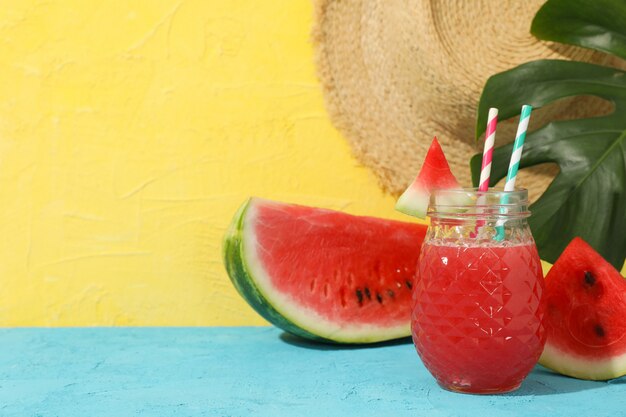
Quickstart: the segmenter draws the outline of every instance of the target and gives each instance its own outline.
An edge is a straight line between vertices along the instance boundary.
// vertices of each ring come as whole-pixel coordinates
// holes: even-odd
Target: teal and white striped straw
[[[522,154],[532,108],[530,105],[523,105],[516,135],[515,141],[514,141],[512,154],[509,165],[506,182],[504,187],[504,191],[514,191],[516,179]],[[502,219],[497,224],[497,231],[496,240],[503,240],[505,236]],[[506,195],[502,199],[501,204],[506,204],[508,201],[508,196]]]

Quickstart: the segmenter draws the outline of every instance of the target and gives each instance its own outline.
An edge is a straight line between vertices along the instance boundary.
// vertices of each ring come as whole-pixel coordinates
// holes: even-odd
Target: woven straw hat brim
[[[470,186],[469,158],[481,149],[481,143],[474,140],[475,120],[480,93],[489,76],[529,61],[543,58],[572,59],[602,63],[614,63],[613,59],[606,55],[575,47],[539,41],[529,33],[531,20],[544,1],[484,0],[474,1],[436,0],[317,0],[315,4],[315,21],[313,32],[318,76],[322,84],[327,109],[334,124],[348,140],[357,158],[374,172],[385,189],[394,194],[402,192],[415,176],[433,137],[438,136],[454,173],[462,184]],[[563,100],[533,113],[530,130],[536,129],[548,121],[585,116],[607,111],[611,106],[598,99],[576,98]],[[518,186],[529,188],[532,198],[536,198],[546,187],[556,171],[555,167],[543,166],[519,173]],[[514,140],[517,121],[499,122],[495,146]]]

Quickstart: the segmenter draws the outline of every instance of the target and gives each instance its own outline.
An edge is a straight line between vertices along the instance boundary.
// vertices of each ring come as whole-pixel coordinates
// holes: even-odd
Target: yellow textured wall
[[[4,2],[0,10],[0,266],[0,325],[231,325],[264,323],[235,293],[221,265],[220,240],[233,212],[247,196],[252,195],[396,218],[392,198],[381,193],[373,177],[351,157],[350,150],[328,120],[314,71],[312,47],[309,42],[312,8],[309,0],[87,1],[22,1]]]

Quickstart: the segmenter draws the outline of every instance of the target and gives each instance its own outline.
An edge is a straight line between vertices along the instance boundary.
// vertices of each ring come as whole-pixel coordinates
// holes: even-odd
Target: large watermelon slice
[[[452,173],[446,158],[440,145],[436,137],[434,137],[426,156],[421,169],[418,175],[414,181],[399,198],[395,206],[396,210],[414,216],[421,218],[426,217],[431,192],[435,189],[461,189],[460,185]],[[458,201],[439,201],[443,204],[462,204],[466,203],[465,199]]]
[[[547,275],[545,294],[547,303],[546,318],[547,343],[540,359],[541,364],[562,374],[582,379],[601,380],[616,378],[626,374],[626,282],[619,272],[580,238],[575,238],[567,247]]]
[[[264,318],[288,332],[310,339],[346,343],[363,343],[383,341],[410,335],[411,291],[420,250],[427,226],[416,224],[350,215],[336,211],[279,203],[253,197],[243,205],[235,216],[225,237],[224,248],[224,262],[233,284],[246,301]]]

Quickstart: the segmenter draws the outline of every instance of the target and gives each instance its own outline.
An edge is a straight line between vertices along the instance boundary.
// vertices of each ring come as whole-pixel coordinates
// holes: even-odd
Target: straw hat
[[[438,136],[455,175],[465,186],[471,183],[468,165],[470,156],[481,151],[481,144],[474,141],[476,109],[483,86],[489,76],[528,61],[543,58],[563,58],[605,63],[614,61],[608,56],[579,48],[539,41],[529,33],[531,21],[544,0],[484,0],[466,1],[444,0],[317,0],[313,33],[319,77],[323,86],[326,105],[333,122],[348,140],[357,158],[375,172],[385,190],[398,194],[413,180],[434,135]],[[530,131],[550,120],[579,117],[607,109],[607,104],[593,99],[569,99],[534,112]],[[519,175],[518,185],[528,187],[535,198],[543,191],[555,172],[555,167],[545,166]],[[496,145],[511,141],[515,135],[516,120],[499,123]]]

